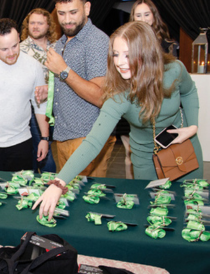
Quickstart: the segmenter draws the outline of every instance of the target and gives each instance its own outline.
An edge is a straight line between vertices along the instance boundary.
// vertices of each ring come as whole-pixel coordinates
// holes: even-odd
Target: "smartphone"
[[[176,133],[168,133],[167,130],[172,129],[176,129],[178,128],[173,125],[171,125],[167,127],[158,134],[155,138],[156,143],[160,145],[161,147],[166,148],[169,146],[170,146],[171,142],[179,135]]]

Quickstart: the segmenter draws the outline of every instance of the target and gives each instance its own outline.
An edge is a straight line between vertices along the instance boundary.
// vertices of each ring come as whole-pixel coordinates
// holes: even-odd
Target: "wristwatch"
[[[67,68],[61,72],[59,76],[60,80],[64,81],[68,76],[69,72],[71,69],[68,65]]]
[[[47,137],[41,137],[41,140],[44,140],[49,141],[49,136]]]

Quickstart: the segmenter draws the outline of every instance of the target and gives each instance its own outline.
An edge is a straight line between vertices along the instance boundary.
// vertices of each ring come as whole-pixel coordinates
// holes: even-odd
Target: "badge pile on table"
[[[183,197],[186,210],[185,209],[184,223],[184,227],[182,231],[182,237],[189,242],[204,241],[208,241],[210,238],[210,217],[209,194],[209,184],[206,180],[200,179],[195,179],[193,180],[185,180],[181,186],[184,188],[184,197]]]
[[[91,185],[90,190],[83,197],[84,201],[90,204],[98,204],[102,198],[103,199],[109,201],[113,200],[112,199],[107,197],[107,194],[111,194],[112,198],[114,194],[114,198],[116,206],[116,207],[120,209],[132,209],[135,205],[139,205],[139,200],[137,195],[135,194],[118,193],[114,193],[113,188],[115,188],[116,187],[104,184],[94,183],[95,184]],[[88,212],[85,216],[88,222],[94,222],[95,225],[101,225],[102,223],[102,218],[106,218],[107,220],[115,218],[115,215],[106,214],[102,213],[94,212]],[[131,223],[129,222],[117,221],[112,220],[107,222],[107,226],[109,231],[112,232],[117,232],[125,230],[130,226],[137,226],[137,224]]]
[[[7,199],[8,195],[12,195],[16,199],[18,200],[16,207],[19,211],[20,210],[33,207],[33,205],[46,189],[48,181],[55,179],[56,175],[55,173],[43,172],[41,176],[36,178],[32,170],[25,170],[19,172],[15,172],[12,177],[11,181],[5,181],[2,183],[0,185],[3,191],[0,194],[0,199]],[[67,193],[60,198],[57,205],[52,219],[48,222],[48,216],[43,216],[41,220],[37,215],[36,220],[42,225],[50,227],[55,227],[57,223],[56,218],[64,219],[69,216],[69,211],[65,210],[66,206],[68,206],[69,202],[73,202],[76,198],[76,194],[79,194],[81,188],[87,180],[85,176],[76,176],[73,180],[66,185],[69,189]],[[0,202],[0,205],[3,205],[3,202]]]
[[[169,210],[173,209],[174,205],[171,200],[175,200],[175,198],[174,193],[170,191],[169,190],[171,186],[171,181],[167,180],[165,180],[167,181],[163,184],[155,188],[152,188],[153,192],[150,192],[150,195],[153,200],[150,203],[150,207],[149,205],[150,210],[149,215],[147,218],[148,224],[144,225],[146,226],[145,233],[152,238],[156,239],[165,237],[166,233],[166,230],[171,230],[173,231],[174,229],[170,227],[171,228],[167,227],[172,223],[172,219],[176,219],[177,218],[168,216]]]
[[[184,220],[184,225],[181,236],[186,240],[190,242],[201,241],[206,241],[210,240],[210,217],[209,194],[209,183],[203,179],[195,179],[193,180],[185,180],[181,185],[184,191],[184,195],[183,199],[185,207]],[[151,199],[149,207],[149,214],[147,218],[147,222],[145,232],[148,236],[154,239],[162,238],[166,236],[166,231],[174,231],[173,222],[177,218],[171,216],[175,203],[175,199],[176,193],[170,190],[172,183],[166,178],[160,184],[160,180],[153,181],[145,188],[151,188],[150,195]],[[49,181],[55,179],[56,173],[43,172],[39,177],[35,177],[33,171],[28,170],[13,173],[11,181],[0,180],[0,207],[6,204],[6,199],[10,196],[17,200],[16,209],[19,210],[30,209],[45,190]],[[137,194],[118,193],[114,193],[115,186],[104,184],[94,183],[86,193],[82,197],[85,203],[97,206],[102,200],[111,203],[120,210],[131,210],[139,205],[139,199]],[[65,186],[69,189],[66,194],[61,196],[57,205],[52,219],[48,222],[48,216],[43,216],[41,220],[38,214],[35,219],[42,225],[49,227],[54,227],[57,225],[56,218],[65,219],[69,216],[69,210],[66,210],[70,203],[74,201],[87,181],[86,176],[77,176]],[[116,231],[117,232],[127,230],[129,226],[137,226],[137,223],[129,222],[129,220],[117,220],[117,217],[108,213],[103,213],[88,211],[85,216],[88,222],[92,222],[96,225],[101,225],[103,219],[107,221],[107,227],[110,232]]]

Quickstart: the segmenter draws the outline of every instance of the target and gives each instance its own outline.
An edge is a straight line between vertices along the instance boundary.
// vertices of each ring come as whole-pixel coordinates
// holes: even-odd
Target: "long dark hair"
[[[135,21],[134,16],[136,7],[141,4],[143,4],[143,3],[147,5],[151,11],[153,15],[154,21],[152,25],[153,28],[160,43],[160,45],[163,40],[170,42],[173,40],[171,40],[167,25],[163,22],[158,10],[154,3],[150,0],[137,0],[133,5],[131,10],[129,22]]]

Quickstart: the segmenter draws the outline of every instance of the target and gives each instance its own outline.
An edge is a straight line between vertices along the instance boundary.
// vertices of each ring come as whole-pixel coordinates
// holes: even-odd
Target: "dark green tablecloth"
[[[36,220],[38,213],[38,209],[34,212],[29,209],[25,209],[18,211],[15,206],[18,201],[11,197],[6,200],[7,204],[0,207],[0,245],[15,245],[19,244],[21,236],[27,231],[35,231],[38,235],[51,234],[57,234],[66,240],[77,249],[79,254],[106,258],[150,265],[164,268],[172,274],[188,274],[197,274],[210,273],[210,261],[209,257],[210,251],[210,242],[201,242],[189,243],[181,238],[181,231],[183,227],[184,207],[182,198],[183,192],[178,183],[173,183],[171,189],[177,192],[176,202],[175,200],[176,207],[170,210],[169,215],[178,217],[177,221],[173,223],[174,232],[167,232],[166,238],[154,240],[146,235],[144,225],[149,212],[148,206],[150,197],[147,190],[144,189],[149,181],[101,178],[94,178],[89,181],[78,196],[78,199],[71,203],[69,207],[70,217],[66,220],[58,220],[56,228],[48,228],[40,225]],[[116,186],[115,193],[119,193],[138,194],[140,201],[140,205],[136,206],[131,210],[121,209],[117,208],[112,195],[107,195],[111,200],[101,200],[98,205],[91,205],[84,202],[82,198],[83,194],[88,191],[93,182],[105,183]],[[109,232],[107,228],[107,221],[102,218],[102,226],[97,226],[92,223],[88,223],[85,216],[88,211],[110,214],[116,215],[115,220],[119,220],[138,223],[137,227],[129,227],[128,230],[121,232]],[[11,173],[0,172],[0,177],[7,179],[11,179]]]

